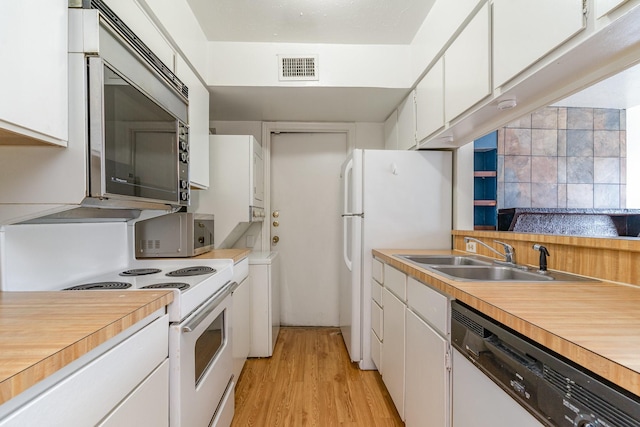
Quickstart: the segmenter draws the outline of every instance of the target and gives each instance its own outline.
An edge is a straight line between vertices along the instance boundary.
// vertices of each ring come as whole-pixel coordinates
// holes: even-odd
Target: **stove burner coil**
[[[92,283],[83,284],[63,289],[64,290],[111,290],[126,289],[132,286],[130,283],[122,282],[98,282]]]
[[[118,274],[121,276],[137,276],[153,274],[157,273],[161,271],[161,269],[153,268],[140,268],[136,269],[132,269],[124,271]]]
[[[211,267],[203,266],[195,266],[193,267],[188,267],[180,269],[168,273],[165,275],[172,277],[176,277],[193,276],[214,273],[217,271]]]
[[[177,289],[181,291],[183,291],[189,288],[190,286],[189,284],[180,282],[170,282],[166,283],[160,283],[144,286],[139,289]]]

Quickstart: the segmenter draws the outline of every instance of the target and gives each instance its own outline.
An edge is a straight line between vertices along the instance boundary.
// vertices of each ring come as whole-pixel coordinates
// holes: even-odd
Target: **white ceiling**
[[[436,0],[187,0],[209,41],[339,44],[409,44]],[[251,121],[304,121],[379,122],[384,121],[406,94],[409,89],[299,87],[209,87],[211,94],[210,120]]]
[[[435,0],[187,0],[208,39],[212,41],[312,43],[345,44],[409,44],[431,8]]]

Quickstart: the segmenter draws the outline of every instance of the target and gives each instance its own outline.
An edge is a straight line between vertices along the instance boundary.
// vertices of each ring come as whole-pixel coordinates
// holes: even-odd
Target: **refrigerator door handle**
[[[351,176],[353,169],[353,157],[350,158],[345,166],[343,174],[343,212],[346,213],[342,215],[343,221],[343,255],[344,261],[349,271],[352,271],[352,263],[348,253],[348,229],[347,224],[350,219],[351,206],[348,206],[352,176]]]
[[[343,175],[343,212],[350,212],[351,208],[348,204],[350,192],[350,175],[353,169],[353,158],[350,158],[345,167]]]
[[[352,262],[350,258],[349,259],[348,248],[348,231],[347,222],[350,218],[346,216],[343,216],[343,255],[344,261],[349,271],[352,271]]]

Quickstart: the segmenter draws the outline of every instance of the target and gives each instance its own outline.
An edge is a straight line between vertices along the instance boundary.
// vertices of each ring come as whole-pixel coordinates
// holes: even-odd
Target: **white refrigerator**
[[[340,326],[351,360],[359,363],[360,369],[376,369],[371,357],[370,329],[371,325],[371,282],[372,248],[401,249],[451,249],[452,203],[452,151],[408,151],[355,149],[343,164],[341,176],[342,186],[343,250],[340,265]]]

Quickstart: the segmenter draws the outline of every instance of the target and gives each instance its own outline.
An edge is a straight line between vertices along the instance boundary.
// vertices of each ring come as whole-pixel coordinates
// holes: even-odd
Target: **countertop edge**
[[[46,378],[137,323],[161,308],[170,304],[173,300],[173,291],[169,290],[162,292],[153,300],[133,310],[99,329],[91,333],[34,364],[0,382],[0,405],[6,402]]]
[[[373,249],[372,254],[386,263],[423,282],[427,283],[435,288],[472,307],[540,344],[626,390],[640,397],[640,376],[638,372],[534,324],[456,287],[455,282],[445,278],[441,279],[426,270],[394,257],[392,253],[409,254],[413,253],[464,254],[455,250],[433,250],[432,251]]]

